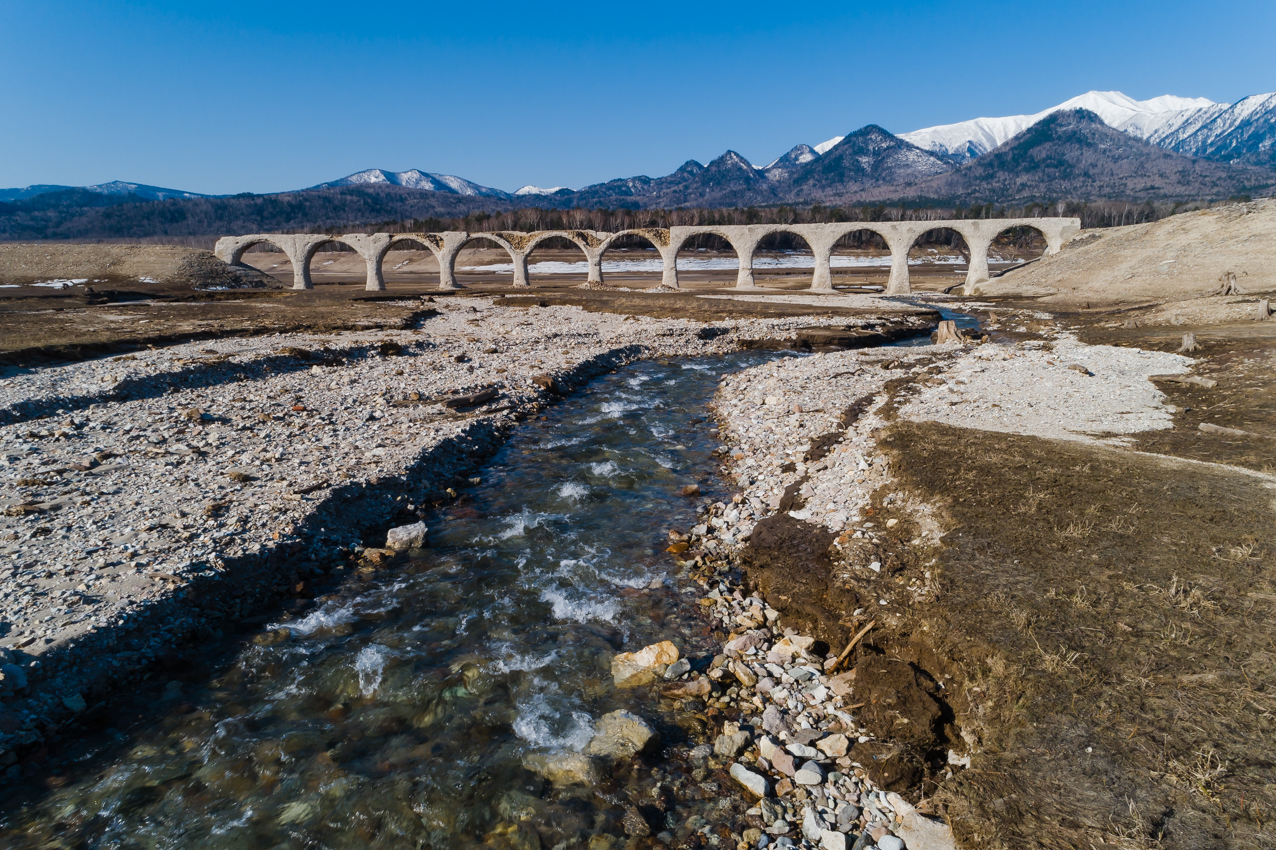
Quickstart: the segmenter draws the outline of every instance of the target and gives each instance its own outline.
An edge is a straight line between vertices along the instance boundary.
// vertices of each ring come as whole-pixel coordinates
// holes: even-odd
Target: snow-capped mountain
[[[456,176],[422,172],[417,169],[400,172],[391,172],[380,169],[368,169],[347,176],[338,180],[320,184],[311,188],[330,188],[360,185],[390,185],[429,190],[468,196],[497,197],[506,198],[510,197],[509,193],[480,185]]]
[[[1107,125],[1145,139],[1166,127],[1177,125],[1193,113],[1218,105],[1205,98],[1185,98],[1167,95],[1144,101],[1137,101],[1119,92],[1103,92],[1091,91],[1034,114],[992,118],[981,118],[904,133],[901,137],[922,148],[941,154],[970,158],[984,154],[1051,114],[1064,110],[1086,109],[1100,116]]]
[[[782,156],[763,166],[754,166],[770,180],[777,181],[785,179],[798,167],[814,160],[821,156],[813,148],[805,144],[799,144]]]
[[[1181,153],[1229,162],[1239,161],[1276,167],[1276,93],[1248,96],[1234,104],[1215,104],[1196,111],[1179,121],[1164,125],[1146,137],[1148,141]]]
[[[1205,98],[1188,98],[1166,95],[1142,102],[1121,93],[1092,91],[1032,115],[985,118],[927,128],[902,134],[901,138],[939,154],[968,159],[984,154],[1052,113],[1081,108],[1099,115],[1107,125],[1167,149],[1202,158],[1270,166],[1276,164],[1276,94],[1251,95],[1234,104],[1215,103]]]
[[[568,188],[560,186],[549,188],[545,188],[532,185],[526,185],[512,192],[514,196],[543,195],[550,195]]]
[[[112,181],[106,183],[80,187],[59,185],[41,184],[11,189],[0,189],[0,201],[10,201],[21,200],[53,192],[66,191],[77,189],[110,196],[123,196],[134,195],[143,200],[191,199],[210,196],[185,191],[119,181]]]

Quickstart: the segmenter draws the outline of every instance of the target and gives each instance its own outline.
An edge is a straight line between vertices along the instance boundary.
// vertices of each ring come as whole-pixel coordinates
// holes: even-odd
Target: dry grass
[[[1170,604],[1191,616],[1199,619],[1205,614],[1210,613],[1218,609],[1218,605],[1210,599],[1207,592],[1197,583],[1190,583],[1179,579],[1177,575],[1173,575],[1169,586],[1163,589],[1155,588],[1165,595]]]
[[[1061,536],[1071,538],[1086,538],[1090,536],[1094,530],[1095,526],[1095,522],[1091,520],[1087,520],[1080,522],[1073,521],[1065,528],[1056,532]]]
[[[1165,772],[1167,780],[1191,788],[1207,799],[1213,800],[1220,789],[1220,782],[1228,773],[1226,765],[1213,747],[1204,747],[1196,752],[1194,758],[1186,764],[1173,759],[1168,760]]]

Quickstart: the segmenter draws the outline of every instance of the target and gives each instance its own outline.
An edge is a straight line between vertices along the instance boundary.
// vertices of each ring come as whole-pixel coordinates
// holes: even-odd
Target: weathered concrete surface
[[[528,257],[539,244],[554,237],[571,241],[583,251],[588,264],[587,282],[603,283],[602,257],[620,236],[639,236],[651,243],[663,259],[662,287],[678,288],[676,256],[690,238],[714,234],[728,241],[739,258],[738,289],[754,289],[753,258],[762,240],[777,233],[792,233],[805,240],[816,257],[810,290],[832,292],[831,257],[834,246],[842,237],[859,232],[877,233],[885,241],[893,256],[887,294],[911,293],[907,254],[925,232],[943,228],[958,232],[966,242],[971,255],[965,287],[970,295],[976,285],[989,279],[987,255],[990,245],[1000,233],[1019,226],[1036,229],[1047,242],[1046,255],[1055,254],[1081,230],[1079,218],[1026,218],[1008,219],[709,226],[680,226],[605,233],[582,230],[558,230],[527,233],[516,232],[411,234],[283,235],[259,234],[219,239],[215,254],[229,264],[238,265],[248,247],[265,243],[278,246],[293,264],[295,289],[311,289],[310,263],[318,249],[328,243],[344,245],[359,253],[367,263],[367,290],[384,291],[383,262],[392,245],[407,243],[419,244],[434,253],[440,264],[440,289],[456,289],[455,259],[463,247],[480,240],[497,244],[511,255],[515,287],[528,287]]]

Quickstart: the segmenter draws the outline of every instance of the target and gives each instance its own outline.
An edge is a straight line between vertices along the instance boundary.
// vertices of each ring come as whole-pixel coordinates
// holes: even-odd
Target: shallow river
[[[610,655],[671,638],[692,658],[714,648],[665,548],[668,529],[693,525],[695,501],[678,496],[681,485],[698,482],[712,496],[715,440],[702,418],[720,375],[777,355],[750,353],[710,359],[640,363],[598,380],[536,421],[525,423],[454,504],[430,516],[429,554],[362,582],[351,578],[330,597],[293,619],[273,623],[201,683],[171,682],[148,722],[63,774],[68,783],[0,816],[0,845],[22,847],[164,848],[586,846],[590,834],[624,835],[621,816],[655,782],[697,803],[647,810],[668,841],[708,828],[732,802],[701,770],[691,779],[667,763],[631,766],[606,779],[601,794],[555,790],[521,766],[527,754],[582,749],[601,714],[623,707],[645,716],[683,750],[698,743],[641,690],[617,691],[610,682]]]

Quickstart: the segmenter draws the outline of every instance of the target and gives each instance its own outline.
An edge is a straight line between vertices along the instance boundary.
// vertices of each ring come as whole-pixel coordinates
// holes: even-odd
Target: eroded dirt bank
[[[779,624],[827,643],[833,654],[867,628],[845,663],[854,673],[843,701],[865,733],[847,756],[875,782],[950,822],[959,847],[1238,847],[1271,844],[1272,699],[1276,662],[1270,646],[1276,579],[1273,489],[1266,437],[1199,431],[1199,406],[1210,408],[1221,427],[1261,426],[1268,342],[1233,342],[1189,361],[1161,345],[1091,346],[1078,342],[1063,321],[1008,309],[998,321],[1036,339],[980,346],[941,346],[913,353],[838,353],[762,366],[725,380],[718,402],[730,472],[741,492],[703,531],[746,575],[745,586],[783,614]],[[1148,378],[1189,372],[1245,376],[1244,388],[1217,386],[1213,406],[1206,387]]]

